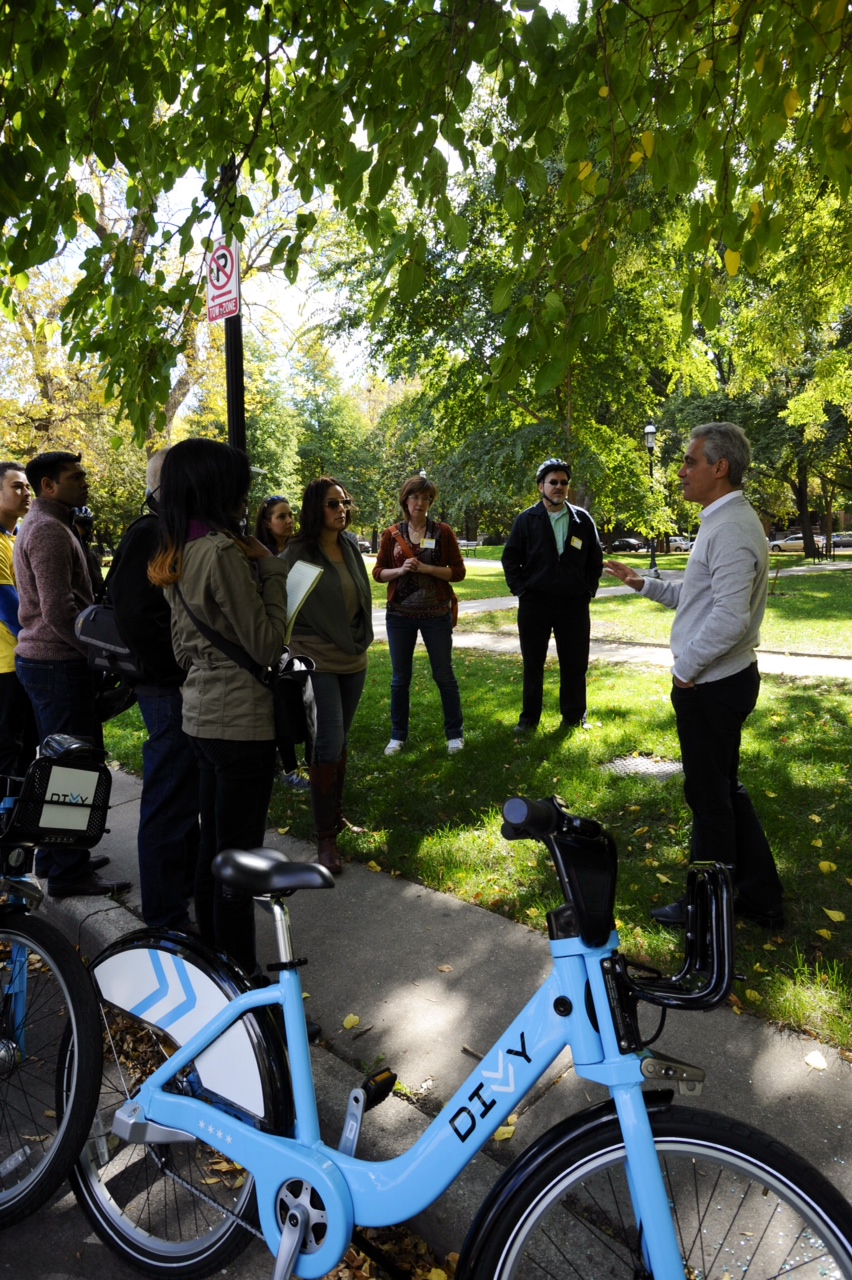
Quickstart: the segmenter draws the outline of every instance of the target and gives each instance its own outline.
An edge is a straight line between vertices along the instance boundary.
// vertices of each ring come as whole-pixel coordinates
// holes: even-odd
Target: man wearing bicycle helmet
[[[586,510],[567,501],[572,469],[563,459],[549,458],[537,470],[536,478],[542,499],[516,518],[501,559],[509,588],[518,598],[518,626],[523,664],[523,701],[515,735],[536,730],[542,713],[545,664],[551,633],[555,638],[560,671],[560,707],[563,728],[586,726],[586,673],[588,664],[590,629],[589,603],[595,594],[602,571],[603,555],[594,521]]]

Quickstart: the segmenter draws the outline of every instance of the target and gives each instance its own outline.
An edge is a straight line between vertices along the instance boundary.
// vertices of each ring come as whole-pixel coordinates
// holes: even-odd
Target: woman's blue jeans
[[[444,719],[445,736],[448,740],[463,737],[463,716],[459,689],[452,663],[452,619],[449,611],[440,617],[415,619],[388,612],[386,619],[388,642],[392,666],[391,701],[392,739],[407,741],[409,729],[410,707],[410,689],[413,666],[413,657],[418,631],[422,637],[430,661],[432,674],[441,696]]]

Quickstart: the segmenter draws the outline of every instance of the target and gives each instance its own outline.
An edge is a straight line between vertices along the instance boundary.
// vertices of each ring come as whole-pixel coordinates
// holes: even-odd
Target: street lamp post
[[[645,443],[649,457],[649,474],[653,487],[655,438],[657,433],[655,425],[649,421],[644,430]],[[652,533],[651,542],[651,556],[649,570],[649,576],[659,579],[660,575],[656,562],[656,537]]]

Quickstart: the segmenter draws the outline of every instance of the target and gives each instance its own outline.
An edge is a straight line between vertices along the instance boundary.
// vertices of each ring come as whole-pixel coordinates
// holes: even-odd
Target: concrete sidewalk
[[[549,950],[544,936],[458,900],[356,864],[348,864],[332,892],[299,893],[290,903],[297,951],[311,961],[302,974],[309,1015],[322,1024],[325,1043],[312,1051],[325,1139],[336,1146],[349,1093],[366,1070],[380,1063],[394,1068],[413,1100],[390,1099],[366,1118],[360,1151],[369,1158],[384,1158],[410,1146],[442,1104],[476,1067],[476,1059],[495,1042],[540,983],[549,969]],[[805,1059],[818,1046],[809,1038],[785,1032],[726,1007],[706,1015],[671,1014],[660,1045],[674,1056],[705,1067],[708,1077],[704,1097],[688,1103],[733,1115],[776,1135],[807,1157],[852,1199],[852,1127],[850,1123],[850,1065],[834,1050],[821,1046],[827,1069],[813,1070]],[[603,1091],[576,1077],[566,1053],[521,1107],[514,1137],[481,1153],[458,1182],[413,1225],[442,1254],[459,1248],[476,1207],[505,1164],[561,1117],[598,1099]],[[98,848],[112,857],[111,871],[133,880],[124,905],[94,899],[45,900],[46,913],[92,957],[107,942],[139,925],[135,843],[140,787],[138,780],[116,771],[109,833]],[[269,1260],[259,1245],[228,1269],[237,1278],[269,1275]],[[268,842],[295,860],[313,859],[313,846],[269,831]],[[275,958],[270,916],[258,908],[259,952],[264,963]],[[98,1248],[75,1206],[65,1206],[80,1227],[89,1249]],[[26,1224],[4,1234],[4,1248],[29,1229]],[[358,1027],[346,1031],[342,1023],[349,1013],[361,1018]]]

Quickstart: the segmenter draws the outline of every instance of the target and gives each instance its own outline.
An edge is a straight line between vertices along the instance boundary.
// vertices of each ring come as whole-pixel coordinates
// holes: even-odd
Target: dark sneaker
[[[520,736],[529,733],[535,732],[537,728],[537,724],[519,721],[512,731],[515,736]]]
[[[781,905],[771,908],[763,907],[745,902],[736,896],[733,902],[734,915],[748,920],[762,927],[773,929],[782,927],[784,923],[784,911]]]
[[[95,872],[100,870],[109,864],[111,858],[107,855],[97,855],[89,858],[88,869],[91,872]]]
[[[66,898],[80,896],[102,896],[129,891],[132,883],[128,880],[107,880],[102,878],[94,871],[77,880],[52,884],[48,884],[48,896],[54,898]]]
[[[655,921],[668,926],[682,928],[686,926],[687,920],[687,908],[686,899],[684,898],[665,906],[652,909],[650,914]]]

